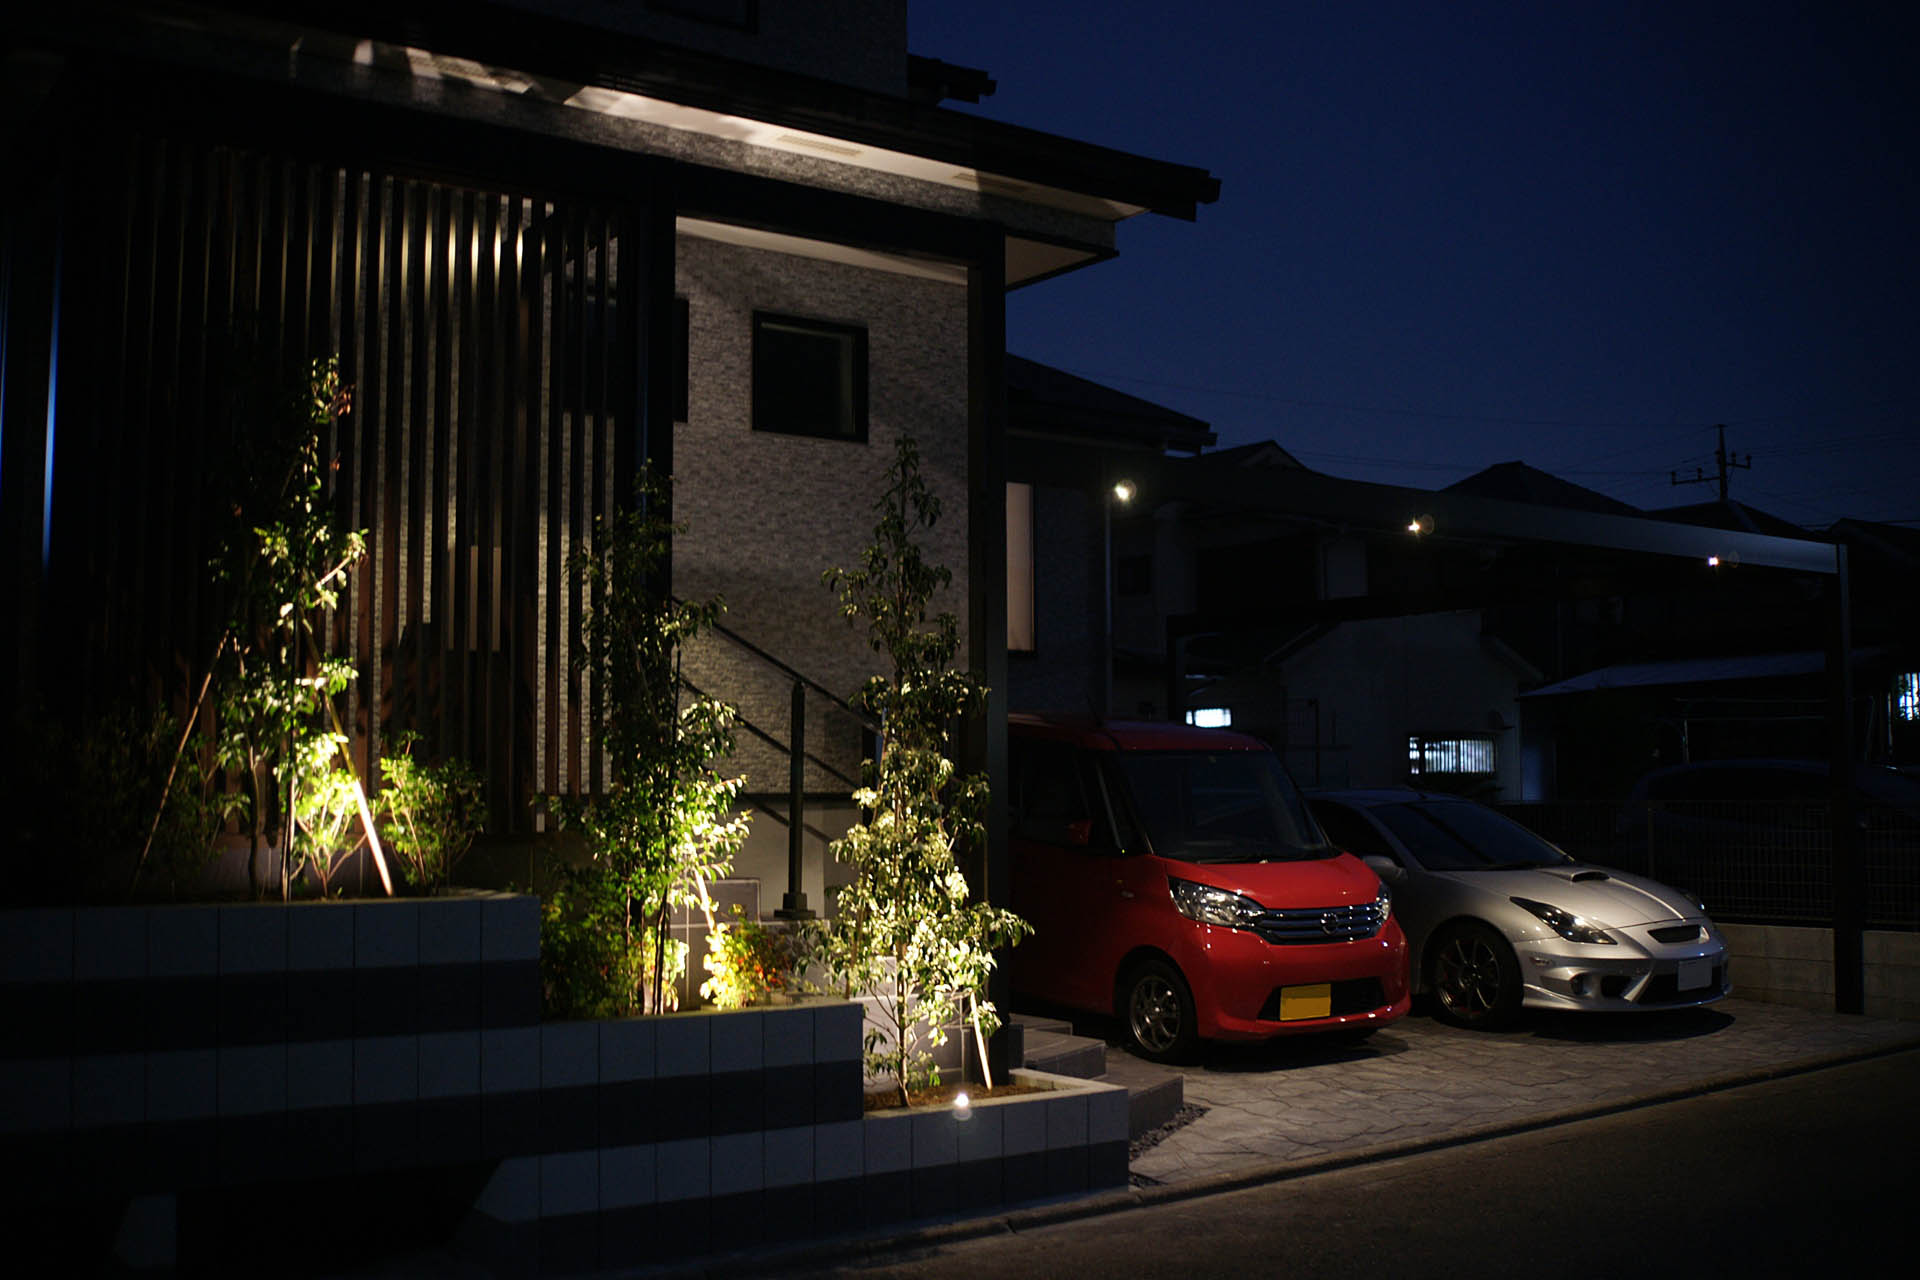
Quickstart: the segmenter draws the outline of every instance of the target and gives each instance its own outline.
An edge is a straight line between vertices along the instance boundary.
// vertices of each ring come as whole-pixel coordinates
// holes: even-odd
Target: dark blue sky
[[[1403,3],[911,0],[912,51],[989,70],[999,92],[971,111],[1212,171],[1223,196],[1191,225],[1149,214],[1121,225],[1119,259],[1012,295],[1009,348],[1212,421],[1224,446],[1271,437],[1322,472],[1433,488],[1516,458],[1645,508],[1709,499],[1712,485],[1671,487],[1669,470],[1712,469],[1713,423],[1728,423],[1728,447],[1754,464],[1733,474],[1732,497],[1813,527],[1843,516],[1920,522],[1920,138],[1915,112],[1920,23],[1893,7],[1834,4]]]

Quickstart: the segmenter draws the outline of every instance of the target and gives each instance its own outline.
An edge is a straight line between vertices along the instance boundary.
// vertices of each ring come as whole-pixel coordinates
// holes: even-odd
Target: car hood
[[[1264,862],[1197,863],[1161,858],[1168,875],[1245,895],[1271,909],[1341,906],[1358,902],[1372,902],[1378,895],[1380,882],[1373,870],[1351,854],[1341,853],[1332,857]]]
[[[1678,919],[1706,919],[1700,907],[1681,892],[1643,877],[1592,866],[1573,864],[1558,867],[1504,870],[1437,872],[1435,876],[1502,899],[1527,898],[1569,911],[1590,922],[1612,927],[1627,927]]]

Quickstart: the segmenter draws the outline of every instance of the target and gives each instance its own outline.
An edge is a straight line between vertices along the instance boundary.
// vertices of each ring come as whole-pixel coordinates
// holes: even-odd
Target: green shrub
[[[382,760],[383,780],[379,806],[381,839],[397,859],[409,883],[419,892],[450,883],[453,871],[485,827],[482,779],[466,761],[454,757],[432,766],[415,758],[419,734],[409,731],[394,736]]]

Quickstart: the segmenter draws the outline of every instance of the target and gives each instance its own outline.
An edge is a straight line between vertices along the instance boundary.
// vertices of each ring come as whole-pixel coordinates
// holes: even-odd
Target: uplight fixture
[[[957,1121],[965,1121],[971,1119],[970,1098],[967,1092],[961,1091],[956,1093],[953,1100],[953,1111]]]

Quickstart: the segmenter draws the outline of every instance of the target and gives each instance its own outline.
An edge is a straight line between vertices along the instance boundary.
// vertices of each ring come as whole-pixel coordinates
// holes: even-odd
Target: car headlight
[[[1376,928],[1383,927],[1391,913],[1391,893],[1388,886],[1382,881],[1374,903],[1376,919]]]
[[[1241,894],[1185,880],[1169,877],[1171,895],[1177,910],[1183,915],[1198,922],[1234,928],[1252,928],[1265,911],[1260,904]]]
[[[1602,929],[1583,920],[1572,913],[1545,903],[1514,896],[1511,901],[1539,918],[1560,936],[1568,940],[1582,943],[1614,945],[1616,941]]]

